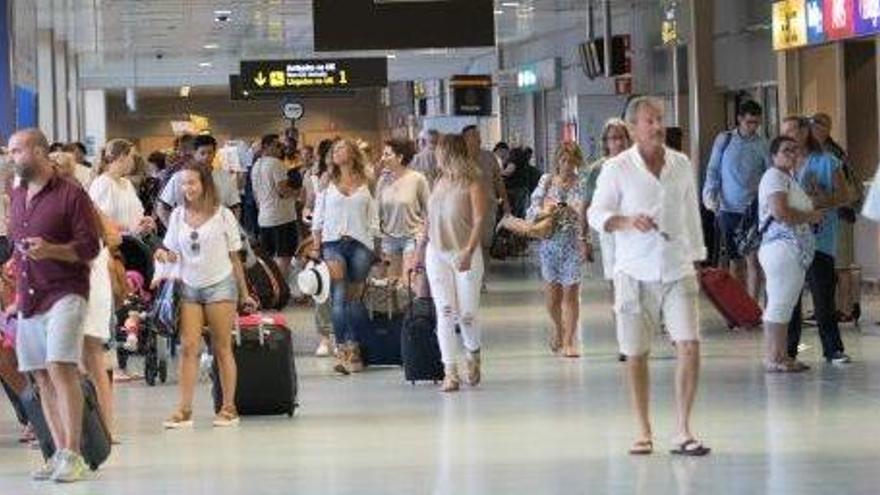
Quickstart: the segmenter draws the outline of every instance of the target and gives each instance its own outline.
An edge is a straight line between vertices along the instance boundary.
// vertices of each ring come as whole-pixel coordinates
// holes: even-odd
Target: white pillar
[[[39,30],[37,41],[37,80],[38,102],[38,126],[46,135],[50,142],[56,140],[55,119],[55,110],[54,95],[55,91],[54,82],[54,37],[53,30]]]
[[[81,115],[78,80],[78,57],[72,53],[72,49],[67,51],[71,52],[67,58],[68,62],[68,71],[66,99],[68,103],[69,115],[69,141],[78,141],[81,137],[81,133],[80,124],[82,120]]]
[[[54,96],[56,124],[55,141],[68,142],[70,137],[69,113],[68,100],[68,76],[67,43],[63,41],[58,41],[53,45],[55,46],[54,59],[55,75],[54,80]]]
[[[106,107],[105,90],[85,90],[83,93],[83,122],[84,128],[82,134],[82,140],[86,145],[90,157],[94,163],[94,157],[105,144],[107,139],[106,134]]]

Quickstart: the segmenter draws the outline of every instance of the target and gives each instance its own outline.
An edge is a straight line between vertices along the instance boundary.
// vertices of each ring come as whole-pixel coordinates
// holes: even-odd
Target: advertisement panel
[[[809,44],[815,44],[824,43],[826,40],[823,18],[823,0],[806,0],[807,39]]]
[[[783,0],[773,4],[773,46],[775,50],[780,50],[794,48],[807,45],[807,34],[806,7],[804,0]]]
[[[857,35],[866,35],[880,33],[880,0],[856,0],[855,17],[855,30]]]
[[[855,23],[854,14],[854,0],[825,0],[823,7],[823,19],[826,36],[828,41],[845,39],[853,36]]]

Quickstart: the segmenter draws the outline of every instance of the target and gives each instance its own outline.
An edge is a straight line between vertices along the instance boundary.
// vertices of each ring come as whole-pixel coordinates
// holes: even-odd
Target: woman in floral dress
[[[580,356],[577,335],[579,321],[580,289],[584,263],[591,258],[592,248],[589,241],[586,214],[587,203],[583,183],[579,178],[578,169],[583,166],[583,154],[575,143],[564,143],[559,148],[554,159],[554,173],[543,175],[533,194],[529,214],[531,218],[555,212],[556,220],[553,236],[540,242],[539,253],[542,277],[546,284],[546,306],[554,325],[550,343],[551,350],[565,357],[576,358]]]

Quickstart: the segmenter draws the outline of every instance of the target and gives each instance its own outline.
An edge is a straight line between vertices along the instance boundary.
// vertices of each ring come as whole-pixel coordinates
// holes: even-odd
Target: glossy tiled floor
[[[758,365],[761,343],[756,334],[728,334],[710,308],[704,311],[705,358],[695,427],[716,452],[707,459],[674,459],[665,453],[671,429],[671,381],[674,364],[669,347],[658,337],[653,364],[655,430],[662,449],[650,458],[630,458],[625,453],[632,434],[621,367],[616,361],[607,295],[601,282],[588,282],[583,295],[584,359],[564,361],[547,355],[540,289],[530,266],[517,262],[495,267],[485,305],[485,384],[478,389],[443,396],[431,386],[403,384],[400,370],[376,370],[348,379],[331,375],[328,361],[300,357],[302,408],[296,418],[247,419],[240,428],[220,431],[211,429],[206,385],[201,386],[195,431],[162,432],[160,422],[176,401],[173,385],[150,388],[138,383],[118,387],[119,430],[124,442],[94,480],[65,488],[28,481],[27,472],[38,463],[37,453],[16,444],[18,429],[5,406],[0,406],[0,494],[60,493],[81,494],[374,494],[548,494],[553,493],[680,494],[867,494],[880,492],[880,356],[877,328],[847,329],[845,339],[857,363],[842,369],[819,364],[815,347],[804,354],[815,370],[799,376],[764,376]],[[303,354],[314,344],[306,311],[294,313],[296,347]],[[807,331],[807,344],[818,345],[814,331]]]

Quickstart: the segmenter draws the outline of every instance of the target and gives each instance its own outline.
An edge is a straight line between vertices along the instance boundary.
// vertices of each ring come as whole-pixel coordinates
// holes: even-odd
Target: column
[[[713,0],[692,0],[690,8],[688,49],[689,111],[689,125],[688,132],[690,157],[699,175],[708,160],[715,135],[725,128],[724,118],[723,99],[715,92],[714,29],[714,9]]]
[[[55,89],[54,34],[52,30],[46,29],[38,32],[37,49],[37,67],[38,75],[37,80],[38,102],[38,123],[50,142],[56,140],[56,107],[54,97]]]
[[[94,158],[106,142],[106,104],[105,91],[100,89],[92,89],[83,91],[83,98],[82,119],[83,123],[82,140],[86,146],[90,157]]]

